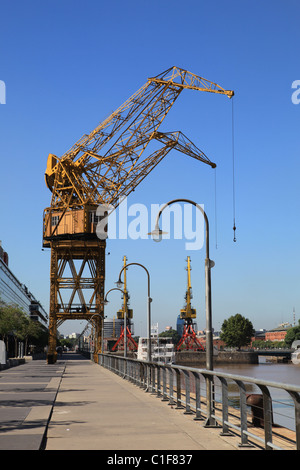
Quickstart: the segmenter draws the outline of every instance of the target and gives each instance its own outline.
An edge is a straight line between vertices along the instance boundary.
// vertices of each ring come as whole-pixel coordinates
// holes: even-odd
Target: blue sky
[[[6,83],[6,104],[0,104],[0,150],[1,166],[0,205],[0,239],[9,256],[11,269],[32,291],[47,309],[49,301],[49,251],[42,251],[42,212],[49,205],[51,195],[43,180],[48,153],[63,155],[84,133],[88,133],[146,82],[147,78],[158,74],[174,65],[188,70],[234,91],[235,207],[237,243],[233,243],[232,125],[232,101],[224,96],[187,90],[182,93],[161,127],[161,131],[182,130],[217,166],[216,201],[215,196],[215,173],[211,168],[173,150],[140,185],[128,199],[128,204],[161,204],[175,198],[188,198],[203,204],[210,221],[211,235],[211,257],[216,263],[212,271],[213,327],[218,331],[224,319],[238,312],[250,319],[256,329],[276,327],[280,322],[293,321],[293,307],[298,321],[300,309],[299,194],[300,106],[292,103],[292,82],[300,79],[298,44],[300,4],[297,0],[277,1],[215,1],[212,6],[205,1],[129,0],[93,0],[11,1],[1,0],[0,58],[0,79]],[[186,285],[186,256],[191,255],[192,268],[193,304],[197,311],[198,328],[205,328],[204,250],[186,252],[184,240],[165,240],[158,244],[148,240],[109,240],[107,250],[106,291],[114,286],[125,254],[130,262],[139,262],[147,267],[151,275],[152,317],[162,331],[166,325],[176,326],[176,318],[183,305]],[[134,312],[135,332],[144,334],[146,330],[146,278],[139,268],[133,267],[128,272],[128,287]],[[119,293],[113,293],[105,314],[112,318],[120,306]],[[62,332],[82,331],[82,323],[66,322],[61,328]]]

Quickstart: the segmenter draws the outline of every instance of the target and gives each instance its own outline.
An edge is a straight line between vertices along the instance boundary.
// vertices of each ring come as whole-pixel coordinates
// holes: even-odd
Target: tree
[[[284,341],[286,345],[286,346],[291,347],[292,343],[296,340],[300,340],[300,320],[298,321],[299,325],[298,326],[288,329]]]
[[[13,355],[18,356],[18,341],[24,341],[25,345],[25,355],[27,351],[28,340],[37,339],[38,342],[46,345],[48,333],[46,334],[41,324],[34,320],[30,319],[28,315],[16,304],[7,304],[0,300],[0,336],[6,344],[7,351],[9,351],[9,337],[14,341],[14,350]]]
[[[11,305],[1,302],[0,307],[0,334],[5,342],[8,350],[8,340],[9,336],[13,336],[15,340],[15,345],[17,345],[17,339],[20,333],[22,326],[22,322],[24,317],[24,313],[18,306],[13,304]],[[17,346],[14,347],[17,348]]]
[[[17,306],[12,306],[11,305],[10,310],[11,319],[13,327],[12,332],[14,338],[15,344],[15,357],[19,356],[18,355],[18,341],[22,341],[24,338],[24,325],[27,320],[24,311]]]
[[[0,307],[0,335],[5,343],[6,343],[6,347],[8,350],[8,338],[13,328],[12,321],[9,309],[8,309],[6,304],[2,301],[1,300]]]
[[[159,334],[159,337],[171,337],[174,345],[175,345],[179,342],[180,338],[180,337],[177,331],[173,329],[169,329],[171,330],[165,331]]]
[[[37,339],[41,337],[43,332],[43,328],[42,326],[38,321],[30,319],[29,317],[25,316],[22,327],[19,333],[19,339],[23,340],[25,345],[24,349],[26,355],[28,348],[28,344],[29,340]]]
[[[221,340],[224,341],[227,346],[232,347],[237,347],[239,350],[242,346],[246,346],[250,344],[251,340],[255,333],[253,326],[251,321],[244,317],[240,313],[230,317],[223,322],[222,329],[220,336]]]

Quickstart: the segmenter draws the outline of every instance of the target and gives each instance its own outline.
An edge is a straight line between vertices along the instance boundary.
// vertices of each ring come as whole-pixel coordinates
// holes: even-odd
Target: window
[[[59,216],[57,214],[56,216],[52,216],[51,223],[52,226],[56,226],[58,224],[59,220]]]
[[[92,212],[91,210],[90,215],[90,223],[95,224],[97,224],[101,219],[101,217],[96,215],[96,212]]]

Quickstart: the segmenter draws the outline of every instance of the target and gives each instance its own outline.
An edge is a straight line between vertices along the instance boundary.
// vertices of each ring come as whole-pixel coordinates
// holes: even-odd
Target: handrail
[[[239,434],[241,440],[239,446],[244,447],[256,445],[267,450],[278,449],[300,450],[300,386],[265,380],[222,372],[177,365],[145,361],[109,354],[98,354],[98,364],[110,370],[149,392],[154,394],[178,408],[184,409],[184,414],[192,414],[196,420],[205,420],[204,427],[220,427],[221,435],[227,436]],[[284,390],[291,397],[294,410],[294,430],[289,430],[283,426],[279,426],[273,423],[273,406],[276,402],[270,392],[274,390]],[[239,392],[238,407],[234,407],[231,403],[229,389],[234,383]],[[213,394],[206,399],[205,386],[201,389],[203,380],[212,384]],[[256,405],[251,405],[247,398],[256,396],[262,403],[262,409]],[[260,394],[246,394],[250,384],[259,388]],[[258,428],[256,419],[260,420]],[[217,394],[219,387],[221,393]],[[281,406],[287,405],[281,402]],[[252,424],[251,417],[250,409],[252,413]],[[212,416],[213,420],[207,418]]]

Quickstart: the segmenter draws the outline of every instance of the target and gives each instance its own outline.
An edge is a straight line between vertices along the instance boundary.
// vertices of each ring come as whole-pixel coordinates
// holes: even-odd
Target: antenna
[[[293,320],[294,328],[296,324],[295,319],[295,307],[293,307]]]

